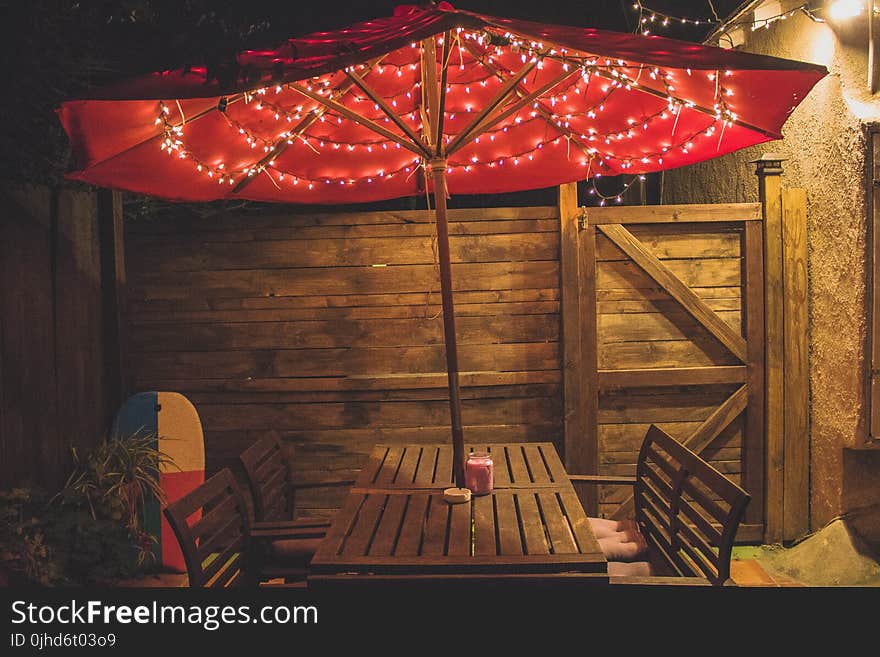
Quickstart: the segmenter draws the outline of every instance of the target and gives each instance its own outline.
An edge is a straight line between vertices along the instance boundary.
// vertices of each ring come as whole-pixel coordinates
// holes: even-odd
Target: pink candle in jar
[[[482,495],[490,493],[492,491],[494,484],[493,462],[490,454],[486,452],[473,452],[469,454],[465,464],[465,485],[475,495]]]

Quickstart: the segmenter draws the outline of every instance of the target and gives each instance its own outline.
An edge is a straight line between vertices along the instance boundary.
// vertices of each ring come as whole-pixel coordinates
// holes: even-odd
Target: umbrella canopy
[[[399,6],[393,16],[288,41],[275,50],[242,52],[233,70],[213,71],[196,68],[160,72],[97,91],[91,98],[64,102],[58,114],[71,139],[76,169],[69,178],[188,202],[230,198],[293,203],[340,203],[374,201],[435,191],[456,481],[462,482],[462,436],[446,218],[446,187],[457,194],[498,193],[551,186],[600,175],[639,174],[686,165],[780,137],[781,126],[826,71],[824,67],[666,39],[498,18],[455,9],[444,3],[431,7]]]
[[[422,193],[425,180],[412,170],[437,153],[412,144],[435,145],[438,127],[442,132],[450,191],[460,194],[495,193],[551,186],[600,174],[644,173],[686,165],[779,137],[782,124],[825,72],[824,67],[665,39],[496,18],[455,9],[444,3],[432,8],[399,7],[393,16],[288,41],[276,50],[241,52],[235,78],[221,86],[224,72],[193,69],[161,72],[98,91],[91,99],[64,103],[58,113],[73,143],[76,180],[181,200],[202,201],[225,198],[308,203],[372,201]]]

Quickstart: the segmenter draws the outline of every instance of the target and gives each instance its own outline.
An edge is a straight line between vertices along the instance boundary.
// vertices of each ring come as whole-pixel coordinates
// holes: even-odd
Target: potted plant
[[[19,579],[42,584],[110,584],[122,578],[132,577],[149,569],[155,562],[153,550],[156,539],[144,527],[144,508],[152,499],[164,504],[164,493],[159,482],[160,467],[173,464],[168,457],[157,449],[155,435],[146,433],[108,438],[83,457],[73,449],[74,469],[62,490],[49,500],[39,491],[20,489],[0,494],[0,560],[11,581]]]

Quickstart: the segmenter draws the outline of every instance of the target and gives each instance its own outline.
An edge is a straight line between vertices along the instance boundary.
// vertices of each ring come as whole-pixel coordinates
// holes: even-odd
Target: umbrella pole
[[[447,368],[453,448],[453,471],[454,483],[459,487],[464,487],[464,451],[456,335],[452,288],[451,266],[448,233],[446,198],[447,193],[446,182],[446,159],[431,160],[430,165],[433,181],[438,242],[438,250],[446,359]]]

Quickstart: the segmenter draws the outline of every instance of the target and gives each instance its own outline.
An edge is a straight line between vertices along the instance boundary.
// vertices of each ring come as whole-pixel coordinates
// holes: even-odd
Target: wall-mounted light
[[[835,0],[829,4],[827,11],[828,18],[835,21],[845,21],[860,16],[866,9],[866,4],[864,0]]]
[[[844,30],[851,32],[861,21],[863,15],[867,14],[868,52],[868,86],[872,94],[877,93],[880,88],[880,31],[876,22],[880,14],[874,0],[812,0],[803,7],[804,12],[814,20],[818,22],[827,22],[835,31]]]

